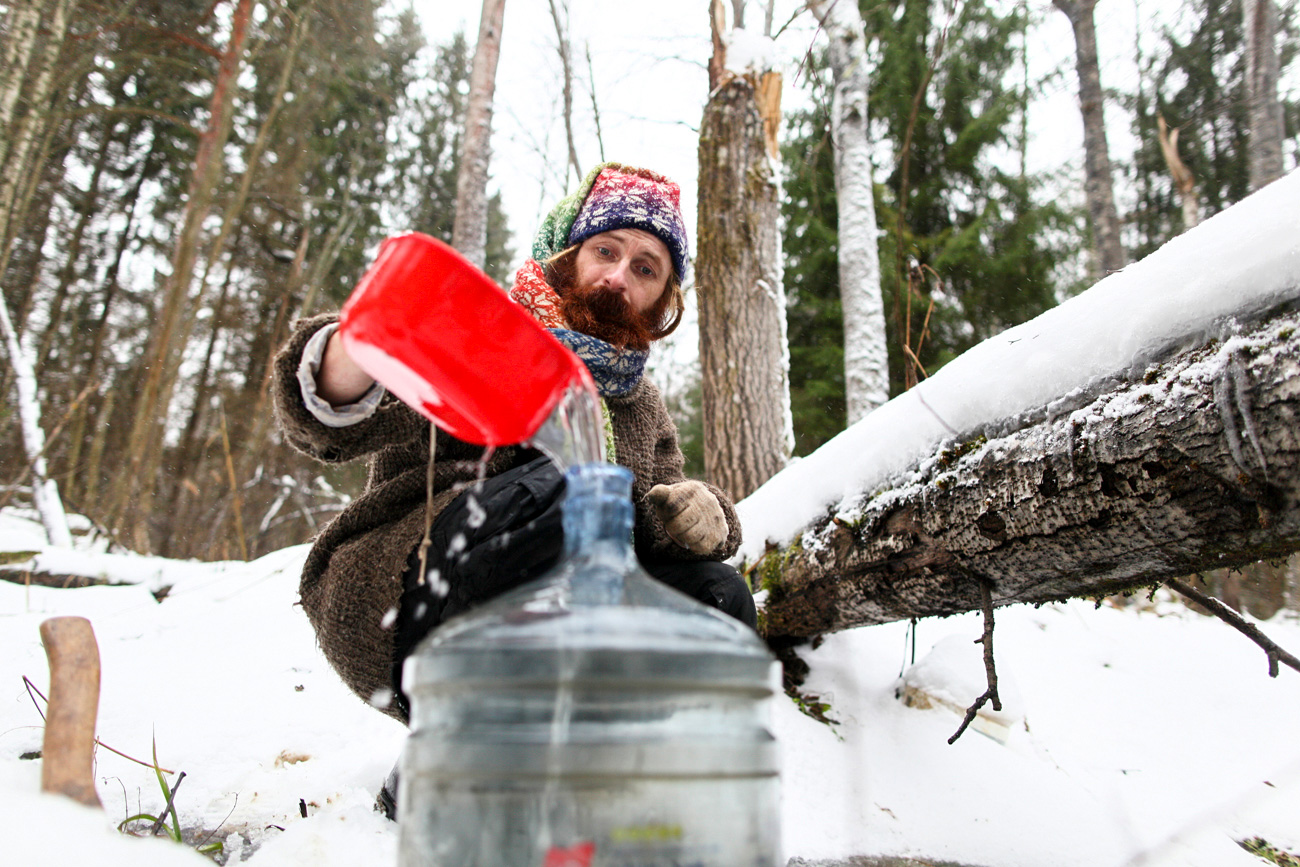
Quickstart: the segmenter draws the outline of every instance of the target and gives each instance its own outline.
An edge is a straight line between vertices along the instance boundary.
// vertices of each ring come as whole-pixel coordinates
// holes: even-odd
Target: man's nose
[[[623,290],[627,288],[630,265],[626,258],[613,264],[608,268],[603,276],[603,281],[608,288],[616,290]]]

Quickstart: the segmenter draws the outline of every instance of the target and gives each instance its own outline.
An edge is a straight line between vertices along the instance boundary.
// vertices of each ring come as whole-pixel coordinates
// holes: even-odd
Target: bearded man
[[[367,487],[315,540],[301,575],[300,599],[326,657],[355,694],[397,719],[407,722],[408,706],[401,689],[401,663],[423,637],[447,619],[546,572],[562,554],[563,475],[548,459],[522,445],[495,450],[483,465],[483,449],[437,431],[432,499],[425,498],[432,426],[352,363],[336,334],[336,314],[301,321],[275,361],[276,414],[291,445],[329,463],[368,458]],[[510,295],[586,363],[602,395],[610,457],[634,473],[635,551],[651,576],[752,626],[756,625],[755,603],[743,578],[723,561],[735,553],[741,538],[733,504],[719,488],[684,477],[679,438],[658,390],[643,375],[649,346],[675,330],[684,309],[682,285],[690,261],[678,185],[652,171],[611,163],[598,167],[548,215]],[[418,553],[428,510],[433,517],[426,572],[420,566]]]

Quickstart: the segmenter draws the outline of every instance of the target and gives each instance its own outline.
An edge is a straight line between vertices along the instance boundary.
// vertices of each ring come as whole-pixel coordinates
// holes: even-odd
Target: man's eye
[[[599,246],[595,249],[597,249],[598,254],[602,256],[607,257],[611,255],[611,250],[607,247]]]
[[[647,266],[643,266],[639,269],[643,276],[653,278],[655,275],[653,268]]]

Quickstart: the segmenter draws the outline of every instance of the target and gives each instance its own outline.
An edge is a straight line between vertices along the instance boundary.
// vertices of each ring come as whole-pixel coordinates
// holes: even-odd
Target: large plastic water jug
[[[774,867],[779,856],[777,752],[767,718],[778,681],[775,661],[761,640],[747,627],[661,584],[640,570],[632,550],[631,474],[619,466],[586,463],[568,470],[564,512],[565,556],[553,572],[438,628],[406,662],[403,681],[411,701],[411,733],[403,755],[399,796],[400,864],[406,867]]]

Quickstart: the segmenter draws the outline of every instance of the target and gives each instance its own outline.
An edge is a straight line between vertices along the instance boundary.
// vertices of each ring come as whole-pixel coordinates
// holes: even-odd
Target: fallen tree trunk
[[[850,627],[981,609],[981,584],[990,583],[994,604],[1035,603],[1109,594],[1200,571],[1286,556],[1300,549],[1300,314],[1288,309],[1236,336],[1182,352],[1099,394],[1075,410],[993,438],[971,434],[920,462],[901,484],[819,520],[790,546],[769,550],[755,565],[750,577],[767,591],[761,626],[769,640],[806,638]]]

